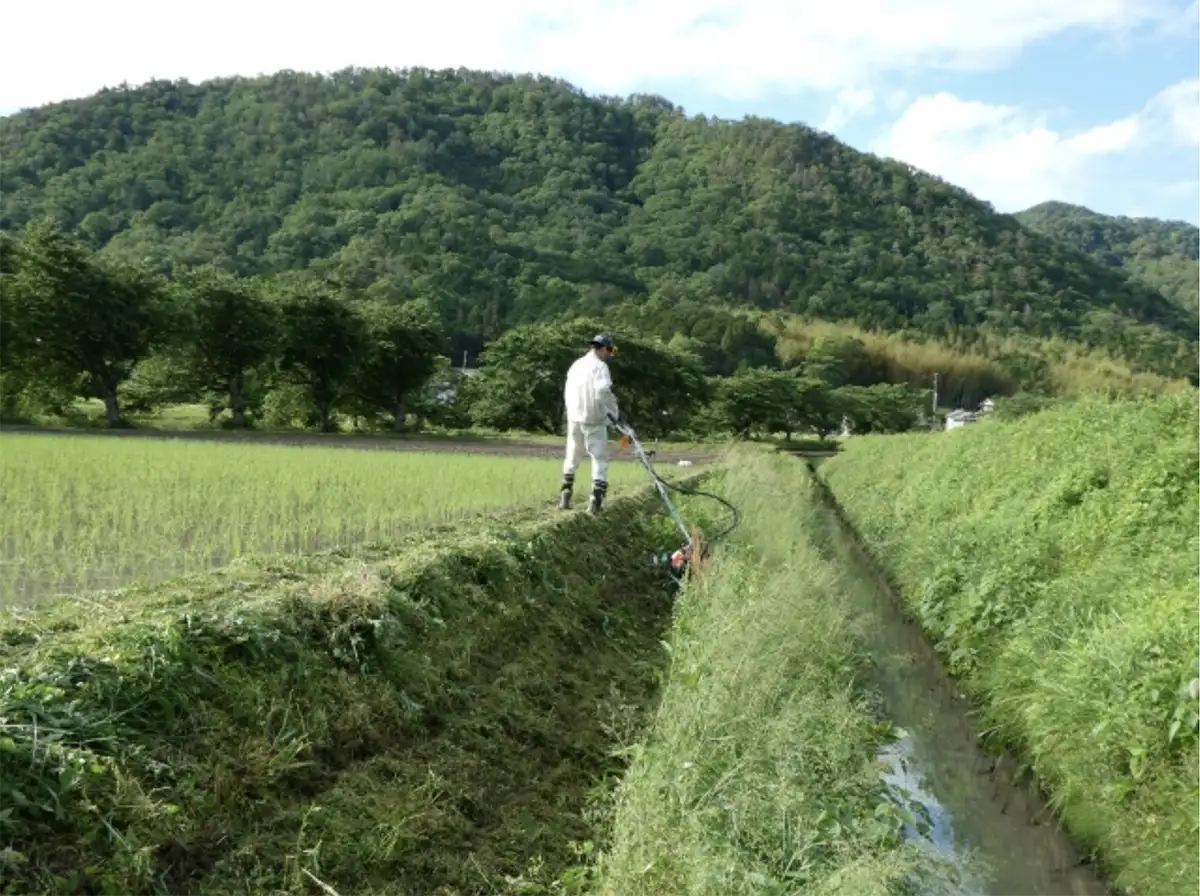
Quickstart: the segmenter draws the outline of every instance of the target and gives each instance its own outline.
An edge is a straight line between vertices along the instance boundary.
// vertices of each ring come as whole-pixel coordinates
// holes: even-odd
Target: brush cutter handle
[[[648,472],[655,487],[684,538],[684,550],[690,551],[692,543],[692,537],[671,500],[664,482],[655,470],[631,426],[618,420],[613,414],[607,414],[608,418],[612,424],[624,437],[623,442],[627,439],[633,449],[633,453]]]
[[[622,448],[628,448],[632,445],[638,446],[635,434],[631,427],[622,423],[615,415],[609,414],[607,416],[610,422],[618,431],[621,435],[620,441]]]
[[[616,416],[609,414],[607,416],[610,422],[619,432],[632,438],[637,437],[631,425],[627,422],[623,422]]]
[[[622,442],[627,445],[630,444],[636,445],[640,451],[640,445],[635,430],[627,423],[618,420],[609,415],[609,419],[614,427],[622,436]]]

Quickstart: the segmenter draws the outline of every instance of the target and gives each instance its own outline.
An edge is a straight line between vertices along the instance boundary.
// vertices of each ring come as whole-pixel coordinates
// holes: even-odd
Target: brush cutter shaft
[[[670,498],[667,490],[646,454],[632,427],[618,420],[610,415],[609,418],[613,426],[624,436],[628,439],[634,454],[641,462],[650,475],[659,494],[673,519],[679,528],[685,540],[685,547],[690,549],[692,545],[692,537]]]

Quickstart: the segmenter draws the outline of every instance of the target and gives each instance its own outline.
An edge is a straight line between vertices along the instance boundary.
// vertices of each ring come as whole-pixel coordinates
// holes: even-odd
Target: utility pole
[[[937,426],[938,389],[939,373],[934,371],[933,378],[932,403],[932,409],[931,428]]]

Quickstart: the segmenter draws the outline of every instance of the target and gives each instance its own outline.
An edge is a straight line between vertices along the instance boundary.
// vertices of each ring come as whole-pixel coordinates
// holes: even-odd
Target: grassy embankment
[[[864,542],[890,576],[967,691],[977,699],[990,730],[1029,762],[1079,843],[1095,851],[1114,882],[1133,893],[1175,896],[1200,889],[1197,756],[1200,663],[1197,658],[1198,476],[1196,393],[1138,401],[1085,398],[1069,406],[1008,423],[987,422],[946,434],[856,438],[820,471]]]
[[[674,894],[852,894],[905,892],[905,878],[915,872],[928,881],[938,870],[899,835],[908,809],[890,801],[873,757],[891,735],[888,724],[875,720],[877,704],[863,684],[860,630],[841,590],[838,570],[820,548],[823,527],[831,522],[802,463],[749,448],[738,450],[718,481],[707,484],[742,508],[743,523],[730,542],[717,550],[707,574],[690,582],[678,603],[670,637],[671,669],[652,729],[634,751],[635,758],[615,798],[611,839],[596,865],[596,893],[611,896]]]
[[[0,437],[0,606],[35,601],[48,594],[117,587],[210,569],[244,554],[310,551],[391,538],[414,527],[518,505],[548,504],[556,500],[560,474],[557,460],[550,459],[339,451],[331,449],[114,439],[74,439],[21,434]],[[612,464],[610,478],[615,495],[631,485],[644,485],[645,472],[633,464]]]
[[[582,860],[572,845],[595,837],[595,818],[587,812],[593,788],[622,769],[613,752],[634,738],[652,701],[665,658],[658,639],[668,623],[671,599],[645,561],[657,541],[643,496],[614,500],[607,520],[579,513],[532,522],[476,521],[468,535],[449,526],[386,545],[353,547],[325,554],[238,561],[224,570],[115,594],[58,601],[6,620],[0,630],[0,740],[0,870],[3,892],[315,893],[320,879],[341,893],[532,893]]]

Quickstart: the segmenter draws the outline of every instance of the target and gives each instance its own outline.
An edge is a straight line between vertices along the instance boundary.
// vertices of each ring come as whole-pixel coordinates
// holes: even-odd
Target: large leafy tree
[[[51,222],[42,220],[29,226],[15,255],[11,280],[5,276],[5,366],[23,372],[26,380],[63,383],[86,375],[90,388],[104,400],[107,423],[113,427],[121,423],[118,387],[129,377],[135,364],[165,339],[173,323],[161,283],[139,270],[92,253],[83,243]]]
[[[276,285],[276,298],[279,316],[278,369],[285,379],[304,387],[316,408],[321,431],[331,431],[333,427],[333,412],[338,400],[348,393],[356,359],[366,347],[366,330],[362,320],[339,287],[326,281],[297,279],[284,280]]]
[[[810,430],[822,440],[841,429],[845,419],[845,402],[840,399],[838,391],[822,381],[804,377],[800,384],[801,402],[796,415],[798,430]]]
[[[401,304],[380,300],[361,304],[360,310],[365,326],[365,346],[354,373],[354,389],[361,402],[367,406],[384,410],[392,416],[396,431],[403,430],[410,397],[427,382],[438,366],[445,344],[445,335],[436,310],[428,300],[417,299]]]
[[[480,357],[482,374],[467,387],[474,421],[493,428],[559,432],[563,422],[563,387],[568,366],[588,350],[587,339],[605,328],[598,321],[581,319],[551,324],[534,324],[511,329],[489,345]],[[708,398],[708,386],[696,356],[659,340],[644,339],[616,328],[611,330],[618,345],[618,354],[610,363],[616,396],[623,416],[649,435],[666,435],[685,426],[690,413]]]
[[[268,360],[273,350],[278,327],[277,308],[265,299],[251,282],[210,266],[182,272],[177,279],[183,302],[186,324],[181,354],[186,371],[192,375],[201,389],[227,395],[233,425],[242,426],[245,422],[247,372]]]
[[[916,389],[904,384],[877,384],[870,386],[846,386],[835,390],[835,395],[855,433],[893,433],[904,432],[914,428],[924,416],[930,402],[931,390]]]
[[[517,430],[553,432],[559,431],[563,410],[562,389],[566,371],[580,350],[574,350],[561,327],[548,324],[532,324],[513,328],[488,345],[479,357],[481,375],[465,385],[464,395],[470,406],[472,420],[478,425],[501,430]]]
[[[717,387],[714,408],[716,418],[724,428],[745,438],[758,434],[767,434],[785,428],[800,399],[797,376],[791,372],[751,367],[729,378],[722,379]]]
[[[614,380],[614,391],[620,404],[622,416],[632,422],[643,435],[664,436],[686,427],[694,411],[710,398],[710,388],[699,359],[689,346],[642,338],[617,330],[618,352],[610,364]],[[594,323],[580,322],[572,325],[567,332],[573,345],[585,345],[587,339],[599,329]]]
[[[812,431],[823,439],[841,426],[847,403],[829,383],[791,371],[784,371],[762,368],[749,368],[718,382],[712,415],[718,425],[743,437],[766,435],[782,431],[789,440],[793,433]]]

